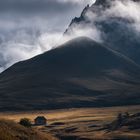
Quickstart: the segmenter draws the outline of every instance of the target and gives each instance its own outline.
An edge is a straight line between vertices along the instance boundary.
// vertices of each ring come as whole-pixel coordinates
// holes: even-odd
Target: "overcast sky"
[[[74,16],[79,16],[84,7],[88,4],[92,4],[95,0],[0,0],[0,68],[0,72],[14,63],[19,61],[22,60],[27,59],[43,52],[49,49],[50,41],[54,42],[54,38],[57,38],[59,34],[63,33],[69,24],[72,18],[76,17]]]
[[[42,28],[43,29],[45,28],[46,30],[51,31],[60,30],[60,31],[64,30],[69,23],[72,18],[79,15],[84,7],[89,3],[91,3],[92,0],[0,0],[0,30],[4,32],[7,30],[16,30],[17,28],[30,27]]]

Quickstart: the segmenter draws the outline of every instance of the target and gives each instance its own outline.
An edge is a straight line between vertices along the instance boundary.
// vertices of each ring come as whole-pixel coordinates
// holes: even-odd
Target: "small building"
[[[43,116],[37,116],[34,120],[35,125],[47,125],[47,119]]]

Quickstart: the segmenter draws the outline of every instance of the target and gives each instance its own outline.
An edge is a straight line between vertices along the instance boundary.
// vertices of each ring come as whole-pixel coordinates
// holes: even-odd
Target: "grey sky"
[[[54,28],[51,30],[58,29],[63,30],[74,16],[78,16],[83,8],[89,3],[90,3],[91,0],[0,0],[0,17],[1,15],[0,22],[0,28],[4,29],[8,29],[13,27],[14,31],[15,29],[14,24],[19,27],[24,26],[26,27],[31,26],[35,26],[39,25],[40,27],[40,24],[45,27],[46,28]],[[25,25],[20,25],[23,23]],[[4,28],[2,26],[3,23]],[[44,26],[49,26],[47,27]]]

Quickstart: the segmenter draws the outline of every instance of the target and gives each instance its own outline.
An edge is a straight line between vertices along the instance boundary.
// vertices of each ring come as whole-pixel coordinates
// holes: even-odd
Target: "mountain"
[[[28,60],[17,63],[5,71],[0,75],[0,111],[5,110],[21,110],[46,109],[67,108],[80,107],[103,106],[128,105],[133,104],[140,104],[140,67],[134,62],[128,58],[117,52],[86,37],[79,37],[68,42],[56,48],[45,53]]]
[[[119,52],[128,57],[140,65],[140,42],[139,37],[140,39],[140,33],[138,29],[140,24],[137,20],[137,16],[139,17],[138,13],[139,9],[138,6],[140,6],[140,0],[96,0],[96,2],[92,5],[91,6],[87,5],[82,12],[80,16],[81,17],[75,17],[71,22],[68,28],[65,32],[64,35],[71,35],[76,34],[77,30],[82,30],[85,34],[85,36],[87,36],[86,32],[87,28],[91,32],[89,36],[93,39],[95,38],[93,35],[95,31],[97,31],[101,39],[100,39],[104,44],[106,46],[110,47],[110,48]],[[131,13],[134,12],[134,14]]]

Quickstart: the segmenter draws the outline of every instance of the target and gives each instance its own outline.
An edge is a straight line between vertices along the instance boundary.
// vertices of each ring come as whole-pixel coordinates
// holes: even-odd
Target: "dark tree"
[[[119,113],[117,117],[118,126],[119,125],[121,125],[123,120],[123,116],[122,113]]]

